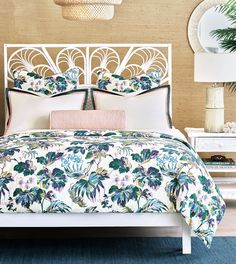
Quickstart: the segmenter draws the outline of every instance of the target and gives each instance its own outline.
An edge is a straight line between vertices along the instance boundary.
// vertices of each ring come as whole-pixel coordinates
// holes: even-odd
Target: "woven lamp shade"
[[[114,6],[116,5],[120,5],[122,2],[122,0],[54,0],[54,2],[62,7],[62,15],[65,19],[72,20],[83,20],[87,21],[96,20],[109,20],[113,18],[114,14]]]

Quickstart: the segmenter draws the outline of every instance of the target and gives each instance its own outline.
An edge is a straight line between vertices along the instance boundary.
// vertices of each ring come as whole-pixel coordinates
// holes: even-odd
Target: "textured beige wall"
[[[112,21],[108,22],[84,23],[67,21],[62,19],[60,13],[60,8],[55,5],[52,0],[0,0],[0,82],[2,86],[0,90],[0,130],[3,130],[3,121],[4,117],[3,110],[3,44],[6,43],[97,43],[103,42],[114,43],[136,43],[173,43],[173,116],[175,126],[182,129],[187,126],[193,126],[198,127],[203,125],[204,115],[203,111],[205,98],[204,85],[197,85],[193,83],[193,53],[189,46],[186,33],[188,20],[191,12],[202,0],[123,0],[123,4],[116,9],[115,17]],[[100,231],[95,229],[88,230],[74,229],[70,230],[60,230],[60,237],[73,237],[95,235],[104,236],[109,233],[126,236],[148,235],[152,236],[159,235],[179,235],[175,231],[154,229],[121,229],[113,230],[108,229]],[[43,237],[47,236],[54,237],[58,236],[57,231],[48,231],[38,233],[34,230],[28,231],[24,229],[12,232],[1,230],[1,236],[6,238],[15,237],[19,234],[24,237]],[[226,120],[236,120],[236,95],[226,94]],[[220,226],[219,234],[228,235],[234,235],[230,221],[232,218],[232,211],[228,211],[228,221],[225,217],[225,223]]]
[[[4,118],[3,109],[3,43],[101,43],[105,42],[110,43],[173,43],[173,120],[176,127],[182,130],[187,126],[192,126],[196,127],[203,126],[205,93],[204,85],[196,85],[193,81],[193,53],[189,46],[187,36],[187,25],[189,17],[194,8],[202,1],[194,0],[189,1],[183,0],[124,0],[122,5],[116,8],[115,18],[111,21],[107,22],[89,22],[85,23],[77,21],[67,21],[62,18],[60,7],[55,5],[52,0],[0,0],[0,81],[2,85],[0,96],[1,100],[0,121],[0,130],[3,131],[3,122]],[[236,95],[226,94],[226,120],[236,120]]]

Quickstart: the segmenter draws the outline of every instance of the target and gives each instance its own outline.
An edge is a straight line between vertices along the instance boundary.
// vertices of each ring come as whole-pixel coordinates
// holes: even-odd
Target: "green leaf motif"
[[[115,136],[117,134],[114,132],[108,132],[106,133],[102,136],[108,137]]]
[[[128,159],[123,157],[120,159],[114,159],[111,163],[110,161],[109,167],[115,170],[117,170],[121,173],[125,173],[129,172],[131,166],[128,162]]]
[[[20,152],[20,149],[14,147],[14,148],[5,149],[1,149],[0,152],[1,157],[12,156],[16,153],[14,152]]]
[[[20,188],[16,188],[13,194],[14,198],[15,196],[16,203],[21,205],[21,206],[29,209],[32,204],[36,202],[37,203],[41,203],[43,194],[45,193],[42,189],[35,187],[28,190],[24,190],[24,191]]]
[[[138,181],[139,186],[140,186],[144,187],[146,184],[150,187],[154,189],[156,189],[161,185],[162,181],[162,176],[158,169],[157,169],[153,167],[148,168],[148,170],[145,170],[144,167],[138,167],[133,170],[133,173],[135,177],[134,181]]]
[[[143,163],[148,161],[152,159],[155,159],[158,155],[158,151],[154,150],[151,151],[150,149],[145,149],[143,150],[142,150],[140,154],[136,153],[135,154],[131,154],[133,160],[139,163]]]
[[[8,193],[9,191],[9,190],[7,186],[8,183],[9,185],[9,183],[14,181],[11,175],[4,175],[0,177],[0,202],[3,195],[4,197],[7,191]]]
[[[129,185],[123,188],[118,188],[117,186],[113,185],[109,190],[109,194],[113,195],[111,197],[111,198],[114,203],[116,201],[118,205],[120,205],[123,207],[125,207],[127,203],[131,200],[137,200],[138,198],[138,194],[140,190],[137,186],[131,185]]]
[[[93,157],[93,153],[91,151],[89,152],[88,152],[85,158],[85,159],[89,159]]]
[[[46,165],[47,163],[47,159],[44,157],[37,157],[36,159],[38,163],[43,164],[41,165]]]
[[[154,212],[159,213],[167,212],[168,211],[168,207],[162,202],[156,199],[157,198],[151,198],[153,199],[149,199],[146,204],[145,204],[141,210],[141,212],[150,213]]]
[[[116,74],[112,74],[112,77],[119,80],[124,80],[126,79],[122,76]]]
[[[48,152],[46,155],[46,157],[43,156],[39,157],[36,158],[37,162],[43,165],[48,165],[53,163],[57,160],[61,158],[63,155],[63,153],[59,152],[60,153],[52,152]]]
[[[71,207],[67,205],[61,201],[57,200],[53,201],[52,201],[46,210],[46,213],[66,213],[71,211]]]
[[[138,154],[131,154],[133,160],[139,163],[142,163],[143,161],[142,157]]]
[[[211,188],[212,184],[211,186],[211,181],[204,176],[203,175],[198,177],[200,181],[201,185],[202,183],[203,191],[204,191],[209,194],[211,194],[212,190],[211,192]]]
[[[33,77],[35,79],[40,79],[43,77],[38,74],[34,72],[29,72],[28,71],[27,76]]]
[[[88,199],[92,200],[93,201],[96,197],[97,193],[101,192],[100,191],[100,189],[104,189],[103,181],[108,178],[106,169],[105,171],[104,169],[103,171],[93,172],[89,175],[88,179],[81,179],[75,183],[75,184],[70,187],[69,191],[72,201],[75,200],[76,197],[83,197],[86,195]]]
[[[91,206],[93,207],[88,207],[85,209],[85,213],[99,213],[98,209],[97,211],[97,206]]]
[[[201,221],[205,221],[209,215],[209,213],[208,209],[206,205],[202,203],[201,202],[198,198],[196,194],[192,194],[190,197],[190,201],[189,205],[190,209],[190,217],[192,218],[197,217],[201,219]]]
[[[67,180],[63,170],[56,168],[53,169],[53,171],[50,171],[50,170],[46,168],[39,171],[37,175],[39,176],[38,183],[42,182],[44,187],[47,189],[51,186],[56,190],[58,190],[59,191],[65,187]]]
[[[188,191],[189,189],[189,185],[195,185],[195,179],[189,174],[185,172],[181,172],[181,173],[172,179],[165,188],[169,196],[171,201],[173,202],[172,198],[173,199],[177,199],[180,193],[186,191],[184,190]]]
[[[26,162],[18,162],[18,164],[14,166],[14,171],[17,171],[19,173],[23,173],[24,177],[25,176],[33,175],[34,173],[34,169],[32,167],[32,162],[28,160],[24,161]]]
[[[72,143],[70,147],[68,147],[67,146],[66,151],[71,152],[73,152],[75,154],[79,153],[84,154],[86,149],[85,148],[83,145],[82,147],[83,143],[83,142],[76,141]],[[74,145],[76,146],[71,146],[73,145]]]
[[[93,143],[93,144],[89,146],[88,150],[92,152],[94,156],[97,153],[103,152],[104,153],[109,151],[109,148],[114,146],[113,144],[107,143]]]

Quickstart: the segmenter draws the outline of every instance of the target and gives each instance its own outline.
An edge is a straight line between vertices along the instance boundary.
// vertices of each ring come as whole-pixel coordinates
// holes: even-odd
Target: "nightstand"
[[[187,134],[188,140],[196,152],[218,152],[216,153],[223,152],[232,152],[236,153],[236,134],[228,133],[210,133],[204,132],[204,128],[186,128],[185,130]],[[236,177],[224,176],[226,177],[213,177],[216,183],[219,187],[224,198],[227,199],[236,199]],[[236,166],[228,168],[211,168],[207,166],[208,172],[211,173],[236,173]]]

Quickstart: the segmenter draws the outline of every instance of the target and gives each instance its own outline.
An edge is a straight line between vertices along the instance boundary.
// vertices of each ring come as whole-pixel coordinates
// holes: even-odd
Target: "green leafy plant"
[[[212,31],[211,34],[214,37],[219,41],[220,45],[225,51],[234,52],[236,51],[236,4],[236,0],[230,0],[224,4],[220,5],[216,10],[221,13],[225,15],[231,23],[231,26],[227,28],[223,29],[217,29]]]
[[[220,5],[216,10],[221,13],[225,15],[231,23],[230,27],[223,29],[218,29],[214,30],[211,32],[211,36],[215,38],[219,41],[220,47],[226,51],[231,52],[236,52],[236,0],[229,0],[224,4]],[[236,83],[234,82],[232,83],[225,83],[224,86],[227,86],[231,92],[236,92]]]

